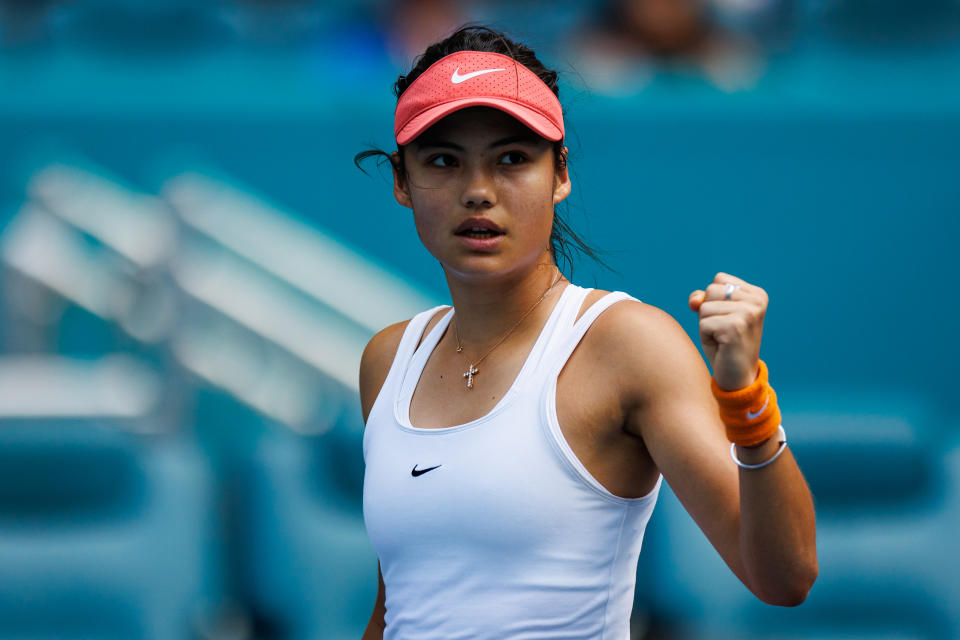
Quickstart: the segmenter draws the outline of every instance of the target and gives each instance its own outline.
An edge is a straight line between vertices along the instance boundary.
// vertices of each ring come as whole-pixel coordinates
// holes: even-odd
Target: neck
[[[502,339],[533,306],[537,305],[514,330],[507,341],[541,325],[553,306],[551,302],[562,291],[565,280],[547,252],[534,267],[521,274],[506,278],[483,280],[464,280],[448,272],[446,276],[455,312],[454,321],[466,353],[471,356],[478,356]],[[456,345],[456,331],[452,328],[447,333]],[[555,280],[556,283],[543,300],[536,304]]]

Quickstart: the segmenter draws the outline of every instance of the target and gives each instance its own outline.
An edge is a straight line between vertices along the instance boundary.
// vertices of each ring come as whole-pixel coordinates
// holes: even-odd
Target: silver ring
[[[741,286],[735,284],[727,283],[725,289],[724,300],[730,300],[733,292],[736,290],[741,288]]]

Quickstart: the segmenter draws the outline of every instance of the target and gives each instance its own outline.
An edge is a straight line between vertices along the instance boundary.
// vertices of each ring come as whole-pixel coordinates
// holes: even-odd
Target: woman
[[[794,607],[803,601],[818,573],[812,498],[782,433],[775,396],[758,355],[767,296],[763,289],[723,272],[689,296],[690,308],[700,315],[700,338],[714,372],[713,379],[684,330],[667,314],[624,293],[581,288],[566,280],[556,265],[558,223],[553,208],[571,192],[556,79],[529,49],[484,28],[467,28],[428,48],[409,75],[398,79],[395,131],[399,149],[391,157],[396,201],[411,209],[420,239],[444,270],[452,302],[381,330],[366,346],[359,369],[364,422],[364,518],[380,563],[379,592],[364,638],[628,638],[637,560],[643,534],[664,478],[738,578],[765,603]]]

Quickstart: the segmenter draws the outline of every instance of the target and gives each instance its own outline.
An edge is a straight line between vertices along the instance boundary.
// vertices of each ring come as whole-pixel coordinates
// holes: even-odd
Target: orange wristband
[[[781,418],[774,389],[768,384],[768,370],[762,358],[759,362],[759,374],[756,380],[746,387],[731,391],[722,390],[717,384],[715,380],[711,378],[711,389],[718,403],[720,416],[726,427],[727,438],[732,442],[745,447],[754,446],[761,443],[774,435],[781,423]]]

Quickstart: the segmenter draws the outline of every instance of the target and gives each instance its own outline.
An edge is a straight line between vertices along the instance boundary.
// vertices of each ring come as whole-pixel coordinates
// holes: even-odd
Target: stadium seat
[[[656,575],[661,587],[649,592],[654,608],[683,623],[690,637],[712,639],[773,637],[810,640],[828,638],[912,638],[938,640],[960,637],[960,592],[955,588],[960,562],[956,531],[960,515],[960,447],[955,439],[951,446],[930,423],[931,413],[922,400],[908,394],[875,394],[867,405],[829,392],[793,392],[785,389],[780,394],[784,423],[793,452],[811,488],[817,513],[819,577],[805,602],[795,609],[766,605],[749,592],[732,573],[666,485],[650,525],[661,528],[655,538],[668,549],[645,547],[644,553],[670,554],[662,564],[673,572]]]
[[[377,592],[377,560],[364,529],[361,510],[362,456],[359,440],[342,436],[343,429],[335,428],[325,436],[301,436],[279,427],[263,435],[248,474],[246,514],[245,574],[243,580],[255,618],[279,637],[304,640],[318,638],[334,640],[359,638],[369,618]]]
[[[181,640],[188,637],[218,591],[218,570],[210,544],[212,506],[210,484],[204,461],[193,448],[172,435],[143,436],[82,420],[7,420],[0,421],[0,637],[39,639],[141,638],[156,640]]]

